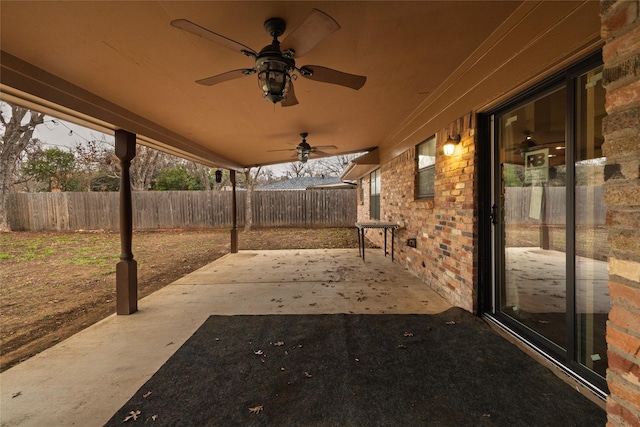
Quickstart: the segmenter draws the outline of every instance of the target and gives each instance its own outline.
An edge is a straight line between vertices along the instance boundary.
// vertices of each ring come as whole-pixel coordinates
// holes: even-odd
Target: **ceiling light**
[[[281,52],[280,47],[280,43],[277,38],[283,33],[285,27],[284,21],[278,18],[273,18],[265,22],[265,27],[273,38],[272,43],[266,46],[260,51],[256,57],[256,68],[259,86],[265,98],[275,104],[285,99],[291,85],[291,73],[295,68],[295,61],[293,58],[294,51],[289,51]]]
[[[309,158],[311,152],[311,148],[309,144],[303,138],[303,140],[296,148],[298,158],[300,162],[305,163],[306,163]]]
[[[258,77],[258,83],[264,97],[268,100],[275,104],[285,99],[286,95],[289,90],[291,83],[291,72],[295,66],[292,60],[288,61],[285,57],[270,55],[270,51],[263,55],[264,50],[274,45],[270,45],[261,51],[256,61],[256,66]]]
[[[300,162],[305,163],[306,163],[309,158],[310,152],[310,151],[305,150],[303,151],[298,152],[298,158]]]

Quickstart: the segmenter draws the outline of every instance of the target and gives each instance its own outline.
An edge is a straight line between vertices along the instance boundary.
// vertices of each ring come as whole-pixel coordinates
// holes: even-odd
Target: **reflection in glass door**
[[[501,199],[503,211],[503,278],[500,288],[500,311],[556,344],[559,348],[566,349],[566,196],[565,133],[566,89],[561,87],[535,100],[506,112],[500,116],[498,133],[499,139],[499,159],[501,170]]]
[[[576,125],[575,176],[575,280],[576,348],[578,362],[604,377],[606,373],[607,363],[606,358],[607,350],[605,337],[607,316],[610,309],[608,290],[608,261],[609,248],[607,231],[605,227],[604,170],[606,159],[602,152],[603,137],[602,132],[602,120],[605,115],[604,103],[605,92],[602,86],[602,66],[579,76],[576,80]]]
[[[605,376],[607,367],[606,322],[609,310],[607,259],[609,250],[605,225],[605,208],[603,187],[605,159],[602,150],[602,120],[605,115],[605,94],[602,85],[602,68],[595,57],[571,70],[499,109],[491,116],[492,132],[495,150],[493,166],[495,215],[493,232],[494,280],[492,292],[494,303],[492,312],[496,319],[601,390],[606,390]]]

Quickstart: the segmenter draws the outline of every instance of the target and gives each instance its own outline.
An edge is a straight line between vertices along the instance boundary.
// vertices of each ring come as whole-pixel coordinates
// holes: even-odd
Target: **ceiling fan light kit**
[[[280,43],[277,39],[286,29],[286,23],[281,18],[271,18],[265,22],[264,26],[267,31],[273,38],[272,44],[266,46],[260,51],[256,57],[256,68],[258,76],[258,84],[265,98],[275,104],[285,99],[291,85],[291,73],[295,66],[295,62],[293,59],[293,52],[281,52],[280,47]]]
[[[288,151],[292,150],[296,152],[296,156],[300,162],[305,163],[308,161],[312,153],[318,154],[322,156],[328,156],[330,155],[319,150],[322,149],[337,149],[336,145],[316,146],[310,146],[306,139],[309,134],[308,132],[304,132],[299,134],[302,139],[300,143],[294,148],[288,149],[268,150],[269,152],[282,151]]]
[[[259,86],[264,98],[275,104],[281,102],[284,107],[298,104],[294,91],[293,82],[297,76],[292,72],[297,71],[302,77],[312,80],[339,85],[357,90],[361,88],[366,81],[366,77],[345,73],[329,68],[312,65],[296,68],[295,59],[307,53],[320,41],[340,28],[339,24],[327,14],[314,8],[311,13],[300,26],[287,36],[283,43],[287,48],[282,52],[278,38],[286,31],[286,22],[280,18],[271,18],[264,22],[264,28],[273,40],[258,53],[249,47],[198,25],[185,19],[177,19],[171,22],[172,26],[186,31],[253,58],[255,62],[255,67],[230,71],[214,76],[197,80],[197,83],[209,86],[257,73]]]

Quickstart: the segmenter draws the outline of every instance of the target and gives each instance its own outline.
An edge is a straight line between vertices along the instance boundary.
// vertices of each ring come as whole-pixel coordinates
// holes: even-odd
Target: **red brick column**
[[[611,300],[611,310],[607,327],[608,361],[607,380],[610,392],[607,402],[608,426],[640,426],[640,183],[640,0],[622,1],[601,0],[602,37],[605,42],[603,50],[604,69],[603,82],[607,92],[606,101],[607,116],[603,125],[605,140],[603,151],[608,160],[605,170],[605,201],[608,207],[607,220],[611,250],[609,261],[609,289]]]

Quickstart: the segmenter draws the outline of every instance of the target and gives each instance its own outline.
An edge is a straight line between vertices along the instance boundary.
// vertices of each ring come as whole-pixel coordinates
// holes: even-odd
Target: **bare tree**
[[[145,146],[137,145],[136,155],[131,164],[130,172],[131,176],[132,190],[137,191],[146,191],[152,188],[153,181],[161,171],[177,165],[180,160],[176,157]]]
[[[312,176],[311,168],[308,163],[304,163],[299,161],[295,161],[287,164],[285,172],[288,178],[292,178],[308,176]]]
[[[244,171],[246,189],[245,210],[245,231],[250,231],[252,227],[253,218],[252,217],[252,195],[253,191],[259,180],[262,170],[262,166],[255,168],[252,173],[252,168],[245,168]]]
[[[29,160],[33,159],[43,150],[41,141],[37,138],[33,138],[26,148],[15,167],[13,175],[13,181],[10,191],[36,192],[41,184],[32,177],[24,173],[24,166]]]
[[[274,171],[268,166],[262,168],[262,172],[259,178],[261,184],[268,184],[274,182],[279,181],[279,178],[276,177]]]
[[[348,165],[350,161],[359,156],[359,154],[349,154],[345,155],[341,155],[329,157],[321,158],[316,160],[316,167],[319,173],[326,176],[340,176],[345,167]]]
[[[37,125],[44,123],[44,114],[21,107],[4,103],[0,117],[0,123],[2,126],[2,136],[0,140],[0,230],[8,230],[7,212],[8,206],[8,196],[13,182],[14,174],[17,165],[26,151],[30,144],[34,143],[32,136]],[[11,108],[11,117],[7,119],[4,114],[5,105]]]
[[[158,174],[164,170],[177,166],[182,160],[177,157],[171,155],[139,144],[136,148],[136,157],[132,160],[130,168],[131,185],[133,191],[147,191],[153,188],[153,181],[157,178]],[[113,176],[120,177],[120,162],[112,148],[104,161],[112,172]]]
[[[100,139],[95,139],[82,143],[77,143],[75,149],[75,155],[78,168],[81,174],[81,178],[86,189],[89,192],[93,190],[93,181],[102,177],[116,178],[116,174],[111,166],[112,162],[113,150],[108,143],[103,135]]]

